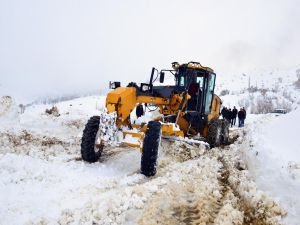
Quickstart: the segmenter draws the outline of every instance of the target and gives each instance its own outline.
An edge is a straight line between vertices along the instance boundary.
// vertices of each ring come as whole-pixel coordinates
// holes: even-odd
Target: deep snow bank
[[[285,163],[293,162],[300,163],[300,135],[299,137],[300,131],[300,108],[290,113],[279,116],[265,127],[266,132],[265,135],[266,141],[265,145],[268,145],[274,155],[280,159],[284,160]]]
[[[268,193],[273,197],[276,198],[288,213],[284,221],[284,224],[293,225],[298,225],[300,220],[300,199],[299,195],[300,185],[300,141],[298,135],[300,131],[300,125],[299,121],[300,111],[299,109],[289,114],[283,115],[277,117],[271,114],[253,116],[255,115],[249,115],[245,130],[247,134],[241,149],[244,161],[246,161],[249,170],[259,188]]]

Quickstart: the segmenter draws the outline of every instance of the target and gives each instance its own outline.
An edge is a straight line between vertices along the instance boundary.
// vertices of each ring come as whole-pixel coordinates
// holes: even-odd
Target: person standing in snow
[[[228,108],[224,107],[223,108],[221,111],[222,118],[225,119],[227,109]]]
[[[242,109],[244,113],[243,125],[242,123],[243,127],[244,125],[244,124],[246,117],[246,111],[244,107]]]
[[[238,113],[239,125],[239,127],[243,127],[244,126],[245,114],[245,113],[241,107]]]
[[[232,128],[233,124],[234,116],[234,112],[232,109],[230,112],[230,125]]]
[[[229,123],[230,124],[231,124],[232,112],[231,108],[230,107],[227,113],[227,119]]]
[[[246,111],[244,107],[242,109],[245,115],[245,120],[246,118]]]
[[[238,112],[238,111],[234,105],[233,111],[232,109],[233,114],[232,125],[236,125],[236,119]]]

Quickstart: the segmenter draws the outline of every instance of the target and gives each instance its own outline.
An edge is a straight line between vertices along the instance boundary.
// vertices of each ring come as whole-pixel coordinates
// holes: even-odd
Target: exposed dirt
[[[62,139],[58,137],[40,134],[25,130],[20,131],[5,131],[0,132],[0,153],[13,153],[29,155],[41,158],[42,159],[49,159],[50,156],[67,155],[75,157],[79,155],[78,148],[80,142],[80,138],[72,136],[70,138]]]
[[[76,119],[78,120],[73,119],[75,120],[69,120],[61,122],[63,123],[61,124],[70,128],[78,129],[78,130],[82,131],[86,123],[86,121],[82,119]]]
[[[45,112],[47,114],[55,117],[59,117],[60,115],[58,108],[56,106],[52,106],[50,109],[46,109]]]

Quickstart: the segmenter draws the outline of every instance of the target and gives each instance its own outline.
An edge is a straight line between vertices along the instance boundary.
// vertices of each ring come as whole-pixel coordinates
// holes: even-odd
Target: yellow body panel
[[[141,125],[131,125],[135,128],[140,130],[140,132],[127,131],[123,131],[123,138],[125,138],[127,134],[133,137],[138,138],[138,141],[135,143],[130,142],[126,142],[126,138],[122,143],[127,145],[131,147],[135,147],[140,149],[141,150],[142,150],[142,146],[145,135],[147,129],[147,125],[143,124],[145,125],[139,126]],[[177,127],[176,128],[175,124],[169,123],[162,123],[162,135],[165,136],[173,136],[184,137],[184,132]]]
[[[208,124],[211,120],[215,119],[219,119],[220,114],[221,100],[217,95],[214,95],[212,103],[210,115],[209,113],[208,118]]]
[[[184,137],[184,133],[180,129],[175,127],[175,124],[163,123],[162,126],[162,134],[166,136],[177,136]]]
[[[170,104],[170,99],[166,98],[155,97],[149,96],[141,96],[137,97],[137,103],[143,103],[156,104],[160,105],[165,104]]]
[[[106,100],[106,106],[107,110],[109,113],[114,112],[116,111],[118,116],[117,121],[117,125],[120,126],[125,122],[126,124],[130,114],[134,108],[135,108],[137,103],[136,100],[136,89],[133,87],[120,87],[108,93]]]
[[[125,140],[124,142],[123,140],[123,144],[126,144],[128,146],[138,148],[141,150],[142,150],[142,147],[145,134],[144,132],[139,132],[127,131],[123,131],[123,137]],[[136,143],[132,142],[130,142],[126,141],[126,137],[128,135],[132,137],[137,138],[137,142]]]

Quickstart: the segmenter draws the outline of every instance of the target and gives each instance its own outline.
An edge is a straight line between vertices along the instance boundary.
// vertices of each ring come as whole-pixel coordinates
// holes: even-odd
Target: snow
[[[85,205],[91,200],[93,192],[89,193],[89,189],[102,189],[109,188],[120,180],[125,182],[127,174],[133,173],[138,169],[139,153],[133,151],[124,154],[124,157],[113,159],[110,162],[98,163],[91,165],[87,165],[81,162],[50,162],[32,157],[12,154],[7,154],[0,157],[1,177],[1,184],[0,189],[1,193],[5,193],[5,195],[1,194],[1,208],[0,212],[1,223],[6,224],[22,224],[27,221],[36,221],[41,218],[51,223],[55,222],[64,209],[74,210]],[[128,160],[135,163],[127,165]]]
[[[211,220],[217,224],[234,223],[238,224],[248,216],[243,213],[243,204],[248,205],[255,204],[258,200],[266,203],[261,206],[263,211],[270,212],[268,218],[277,221],[283,213],[282,209],[274,203],[272,207],[266,208],[267,202],[273,202],[272,200],[257,190],[255,184],[249,181],[249,176],[245,177],[243,186],[238,185],[236,181],[247,175],[238,171],[228,163],[226,168],[232,175],[228,181],[232,183],[227,192],[223,191],[226,184],[221,182],[221,173],[225,173],[224,165],[218,160],[223,154],[220,148],[210,152],[205,143],[198,141],[187,142],[180,140],[163,140],[160,150],[157,175],[151,178],[147,178],[140,174],[140,152],[136,149],[121,147],[112,147],[104,149],[100,162],[90,164],[83,162],[80,158],[80,140],[86,120],[91,116],[101,114],[101,107],[97,107],[96,101],[100,101],[105,98],[92,97],[63,102],[56,104],[60,114],[58,117],[45,114],[45,110],[53,105],[32,105],[16,118],[4,122],[0,130],[0,200],[0,213],[1,223],[8,224],[39,224],[90,224],[94,223],[107,224],[175,224],[187,218],[196,223],[205,223]],[[245,193],[251,190],[251,196],[255,196],[255,201],[250,195],[234,194],[234,192]],[[236,156],[228,156],[228,162],[235,160]],[[195,216],[189,214],[191,207],[195,207],[193,212]]]
[[[256,116],[250,116],[249,121],[246,126],[247,133],[247,137],[244,143],[243,154],[250,173],[251,173],[260,189],[268,193],[276,199],[288,212],[283,224],[299,224],[300,206],[299,189],[300,191],[300,157],[299,140],[297,137],[300,131],[300,127],[298,122],[300,114],[300,109],[277,117],[271,114]]]
[[[224,74],[221,72],[215,71],[217,72],[216,89],[217,93],[221,93],[221,90],[227,89],[233,94],[239,94],[242,90],[246,89],[250,86],[261,88],[278,89],[286,88],[287,86],[291,86],[297,79],[296,75],[296,71],[300,68],[300,65],[296,65],[284,68],[274,68],[256,69],[251,70],[244,73],[236,74]]]
[[[249,113],[266,113],[262,111],[271,111],[276,108],[284,108],[290,111],[296,109],[300,102],[299,95],[299,91],[294,85],[297,79],[296,72],[300,65],[286,69],[271,69],[263,71],[250,71],[249,73],[237,75],[229,74],[231,75],[225,75],[221,74],[217,76],[216,94],[221,94],[223,90],[228,90],[229,94],[221,97],[224,106],[231,108],[234,106],[239,107],[245,107]],[[267,106],[267,110],[259,109],[258,105],[262,106]],[[252,88],[248,91],[248,87]]]
[[[288,212],[282,224],[297,225],[300,221],[300,200],[299,196],[300,184],[300,139],[297,137],[300,132],[300,112],[299,103],[300,105],[299,90],[294,85],[296,78],[296,70],[300,67],[298,66],[285,69],[267,69],[264,71],[254,71],[236,76],[228,75],[219,75],[216,88],[219,93],[225,89],[230,90],[230,94],[221,97],[223,102],[223,106],[231,107],[235,106],[240,107],[246,106],[248,112],[244,130],[246,138],[242,141],[241,148],[237,148],[237,152],[241,155],[251,176],[255,181],[259,189],[271,195]],[[292,111],[287,114],[275,114],[253,115],[249,114],[257,104],[259,100],[266,101],[268,98],[272,100],[273,108],[284,108]],[[266,92],[266,98],[263,97],[260,92],[249,93],[247,90],[250,78],[251,85],[270,90]],[[286,107],[290,105],[290,109]]]
[[[207,144],[202,141],[176,138],[167,139],[163,138],[159,151],[157,176],[148,178],[140,174],[140,151],[135,148],[116,146],[109,146],[105,148],[99,162],[92,164],[82,161],[80,155],[80,147],[82,132],[87,121],[92,115],[102,115],[105,103],[105,96],[89,96],[55,104],[59,111],[59,116],[46,114],[44,110],[52,108],[53,104],[35,104],[26,106],[23,114],[20,110],[20,106],[10,97],[0,97],[0,219],[3,224],[157,224],[179,224],[186,221],[196,224],[248,224],[262,221],[268,224],[300,224],[300,199],[299,195],[300,185],[300,139],[296,137],[300,132],[299,90],[293,87],[295,67],[285,70],[277,70],[248,73],[235,80],[225,76],[220,79],[218,91],[229,87],[231,94],[221,97],[225,106],[243,106],[250,94],[241,89],[247,87],[249,75],[253,82],[264,83],[263,87],[271,89],[279,83],[278,92],[268,92],[267,96],[281,100],[289,101],[292,107],[290,113],[278,116],[273,114],[255,115],[248,113],[244,129],[234,127],[230,129],[232,144],[223,148],[208,149]],[[143,123],[159,116],[158,110],[151,114],[147,109],[145,115],[137,120],[132,112],[132,122]],[[135,138],[127,134],[125,140],[135,142]],[[253,100],[262,98],[259,93],[253,93]],[[292,94],[284,97],[284,91]]]
[[[284,163],[288,163],[294,161],[297,163],[300,163],[300,140],[299,136],[300,132],[300,123],[298,122],[300,117],[300,108],[290,113],[278,116],[275,120],[269,123],[265,128],[265,137],[267,140],[265,146],[271,149],[275,156],[281,159]]]
[[[139,137],[135,137],[130,134],[126,134],[124,140],[123,138],[122,142],[129,143],[135,145],[139,145],[139,146],[141,145],[140,140],[140,138]]]

